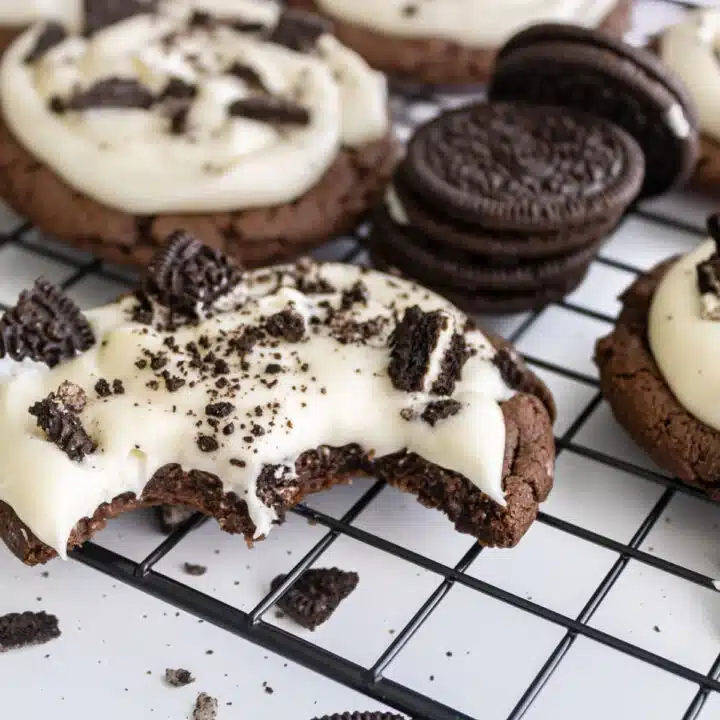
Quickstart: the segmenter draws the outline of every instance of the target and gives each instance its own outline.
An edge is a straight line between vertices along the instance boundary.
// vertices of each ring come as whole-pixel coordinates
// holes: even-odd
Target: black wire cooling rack
[[[589,625],[590,621],[631,560],[641,563],[688,583],[714,590],[712,578],[639,549],[678,493],[707,501],[702,494],[661,474],[584,445],[576,437],[601,402],[598,379],[538,358],[525,356],[530,364],[587,387],[593,396],[568,429],[557,440],[558,455],[568,451],[614,470],[664,486],[664,491],[627,544],[541,511],[538,522],[617,554],[617,559],[576,616],[568,616],[475,577],[465,572],[483,550],[476,544],[452,567],[362,529],[352,524],[384,488],[381,482],[374,483],[339,520],[302,504],[292,511],[327,530],[320,541],[288,572],[285,582],[246,613],[158,572],[155,565],[205,521],[201,514],[191,517],[139,562],[90,542],[72,554],[73,559],[261,646],[392,707],[416,720],[474,720],[465,714],[386,677],[385,670],[428,619],[455,585],[463,586],[555,625],[565,632],[506,719],[518,720],[524,716],[577,640],[583,637],[692,683],[698,689],[681,720],[697,719],[711,694],[720,692],[720,654],[705,674]],[[316,562],[337,539],[344,536],[432,572],[444,579],[409,621],[392,639],[375,663],[366,667],[326,650],[304,638],[292,635],[264,620],[270,608],[303,571]],[[79,254],[72,257],[52,242],[39,241],[34,227],[21,222],[0,238],[0,247],[15,246],[64,263],[73,262],[74,271],[61,285],[68,291],[92,275],[126,284],[133,274]],[[413,125],[439,109],[462,102],[468,98],[433,96],[422,90],[405,95],[392,98],[400,136],[406,136]],[[702,239],[702,228],[664,214],[635,208],[632,214]],[[342,239],[333,258],[353,263],[364,259],[358,236]],[[560,305],[566,311],[612,324],[615,318],[564,300]],[[508,338],[518,343],[534,326],[541,313],[530,314]],[[635,275],[643,270],[600,254],[597,263]],[[685,8],[696,7],[695,3],[673,2]]]

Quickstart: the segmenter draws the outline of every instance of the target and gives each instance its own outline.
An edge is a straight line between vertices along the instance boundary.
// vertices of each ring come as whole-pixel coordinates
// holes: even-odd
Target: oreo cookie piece
[[[219,298],[232,291],[241,279],[240,270],[221,252],[205,245],[191,235],[182,231],[177,231],[168,237],[163,249],[157,253],[150,266],[146,285],[147,291],[166,307],[173,312],[195,317],[199,310],[207,309]]]
[[[652,53],[626,44],[600,31],[570,25],[543,24],[531,27],[512,37],[499,52],[488,94],[491,101],[516,101],[555,105],[587,111],[619,125],[635,138],[646,157],[647,172],[641,194],[644,198],[659,195],[685,183],[693,171],[699,152],[699,122],[694,103],[680,79]]]
[[[358,573],[345,571],[336,568],[326,569],[313,568],[305,571],[277,602],[277,607],[303,627],[312,631],[329,619],[339,606],[355,589],[359,581]],[[278,588],[287,576],[279,575],[271,582],[271,590]]]
[[[581,282],[605,237],[613,229],[642,186],[644,158],[636,142],[621,129],[600,118],[562,108],[506,103],[481,105],[474,104],[442,114],[416,131],[383,205],[376,209],[373,229],[367,240],[373,258],[381,269],[394,268],[422,282],[470,312],[504,313],[540,308],[563,297]]]
[[[44,612],[24,612],[22,613],[12,613],[0,617],[0,653],[43,644],[60,637],[61,633],[57,617]]]
[[[83,0],[83,15],[85,19],[84,31],[86,35],[91,35],[107,27],[139,14],[155,13],[159,5],[159,0]]]
[[[8,356],[17,361],[27,358],[39,362],[45,362],[50,368],[92,347],[95,341],[92,329],[84,315],[71,299],[49,282],[41,278],[36,281],[32,289],[21,292],[16,306],[7,310],[0,320],[0,358]]]
[[[228,108],[228,114],[232,117],[239,117],[280,126],[305,126],[309,124],[311,119],[310,113],[305,107],[283,98],[263,95],[242,98],[231,103]]]
[[[81,111],[104,108],[149,109],[156,101],[154,94],[135,79],[111,77],[99,81],[84,90],[76,92],[66,101],[56,97],[51,100],[51,107],[55,112],[76,111]]]
[[[314,49],[319,39],[323,34],[332,33],[332,23],[315,14],[300,10],[289,9],[282,12],[275,27],[269,37],[270,41],[299,52],[308,52]]]
[[[25,58],[25,62],[29,64],[35,62],[44,56],[50,50],[62,42],[67,38],[67,32],[61,24],[55,21],[51,21],[44,24],[37,37],[34,45]]]

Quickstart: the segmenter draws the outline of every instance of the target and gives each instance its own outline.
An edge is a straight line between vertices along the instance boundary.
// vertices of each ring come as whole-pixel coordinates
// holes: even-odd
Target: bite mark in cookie
[[[30,563],[46,560],[89,537],[107,518],[131,508],[162,503],[190,506],[216,518],[227,531],[242,533],[249,540],[263,538],[305,496],[344,481],[353,474],[378,474],[402,489],[428,492],[422,501],[446,511],[450,517],[488,544],[512,545],[522,536],[550,487],[552,462],[551,405],[529,372],[521,394],[505,383],[494,362],[498,348],[447,301],[419,286],[360,267],[306,262],[245,273],[192,237],[173,235],[150,268],[143,292],[86,314],[98,341],[81,356],[39,373],[20,372],[4,381],[0,398],[0,448],[7,474],[0,483],[0,532],[14,551]],[[530,446],[539,459],[533,467],[523,463]],[[26,414],[28,406],[42,429],[44,442]]]

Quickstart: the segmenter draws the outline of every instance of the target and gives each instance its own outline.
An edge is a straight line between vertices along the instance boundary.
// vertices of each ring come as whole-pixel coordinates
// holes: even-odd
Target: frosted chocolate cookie
[[[694,184],[699,188],[720,196],[720,66],[718,59],[720,48],[720,9],[706,8],[688,12],[680,23],[669,28],[653,42],[653,48],[664,63],[683,80],[697,107],[701,134],[700,157],[695,170]]]
[[[366,58],[371,65],[393,76],[429,84],[465,84],[485,82],[491,74],[497,49],[518,30],[538,22],[565,22],[601,28],[620,38],[629,27],[633,0],[465,0],[289,0],[288,5],[318,12],[333,22],[338,38]]]
[[[39,280],[0,321],[0,356],[11,358],[10,373],[0,384],[0,535],[16,555],[29,564],[44,562],[87,540],[114,515],[143,506],[178,503],[214,516],[225,531],[243,534],[249,543],[266,535],[301,498],[361,474],[372,475],[416,496],[422,504],[445,511],[458,530],[472,535],[485,545],[514,546],[533,521],[552,484],[554,403],[548,390],[504,341],[482,334],[456,307],[420,286],[356,266],[307,262],[242,272],[228,258],[184,233],[175,233],[156,257],[139,292],[84,314],[58,289]]]
[[[388,118],[386,81],[353,52],[339,43],[325,23],[301,13],[280,11],[274,4],[255,0],[203,0],[111,3],[89,0],[79,29],[52,23],[33,27],[10,47],[0,65],[2,116],[0,124],[0,195],[19,213],[48,233],[108,260],[146,265],[162,238],[178,228],[188,229],[252,267],[293,256],[353,227],[384,186],[395,162],[395,147]]]
[[[715,499],[720,499],[720,413],[715,399],[720,385],[717,360],[720,334],[720,216],[711,216],[708,225],[712,238],[687,255],[666,261],[638,279],[622,296],[623,309],[613,332],[598,342],[595,356],[600,372],[602,390],[618,421],[659,466],[672,473],[684,482],[699,488]]]
[[[635,47],[595,30],[559,24],[544,24],[530,27],[511,38],[499,52],[488,94],[493,101],[515,101],[563,106],[595,114],[621,127],[635,139],[646,156],[646,176],[641,193],[643,197],[655,196],[684,185],[691,175],[697,161],[699,140],[697,110],[690,94],[681,79],[647,50]]]
[[[565,296],[581,282],[600,245],[634,199],[643,181],[644,163],[640,149],[630,136],[610,123],[590,115],[560,108],[507,103],[472,105],[442,114],[417,130],[408,144],[407,154],[395,174],[383,204],[376,210],[376,221],[367,242],[379,269],[395,268],[440,292],[470,312],[505,313],[540,308]]]

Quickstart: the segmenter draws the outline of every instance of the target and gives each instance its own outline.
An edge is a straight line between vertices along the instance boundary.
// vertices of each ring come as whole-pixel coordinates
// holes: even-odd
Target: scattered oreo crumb
[[[332,24],[312,13],[292,9],[283,11],[279,18],[276,26],[268,38],[272,42],[282,45],[290,49],[300,52],[307,52],[314,49],[319,38],[324,34],[332,32]]]
[[[24,612],[22,613],[12,613],[0,617],[0,653],[44,644],[58,638],[61,634],[57,617],[44,612]]]
[[[165,675],[165,679],[168,684],[173,687],[184,687],[196,681],[188,669],[179,669],[166,669]]]
[[[660,633],[661,631],[660,627],[657,625],[655,625],[654,628],[653,628],[656,633]]]
[[[355,590],[359,581],[358,573],[345,571],[336,568],[326,569],[318,569],[306,570],[277,602],[277,606],[289,617],[301,626],[312,631],[327,621],[337,609],[341,602]],[[271,589],[275,591],[282,583],[287,575],[279,575],[271,582]]]
[[[288,342],[292,343],[296,343],[303,339],[305,332],[305,322],[302,316],[295,310],[288,308],[267,318],[265,328],[271,336],[284,339]]]
[[[218,713],[218,703],[217,699],[210,696],[203,692],[198,695],[193,712],[192,720],[216,720]]]
[[[197,577],[205,575],[207,571],[207,567],[202,565],[189,563],[187,562],[183,564],[183,569],[186,574]]]
[[[461,403],[455,400],[449,399],[429,403],[426,407],[421,416],[422,420],[434,427],[438,422],[458,414],[463,407]]]

